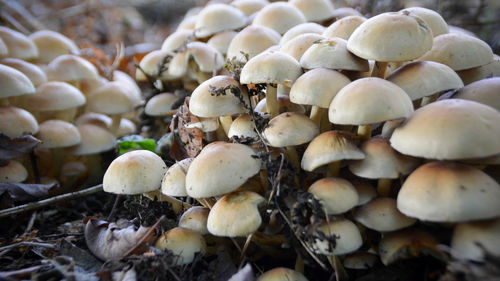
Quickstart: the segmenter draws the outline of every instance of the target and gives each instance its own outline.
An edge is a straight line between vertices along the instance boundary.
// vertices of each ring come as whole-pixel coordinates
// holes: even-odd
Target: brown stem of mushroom
[[[326,176],[329,177],[338,177],[340,171],[341,165],[341,161],[335,161],[333,162],[328,164],[327,169]]]
[[[233,121],[231,116],[229,115],[225,115],[227,116],[220,116],[219,118],[220,124],[222,127],[227,137],[230,128]]]
[[[388,62],[381,62],[375,61],[375,62],[371,75],[371,77],[378,77],[384,79],[385,79],[386,70],[388,65]]]
[[[391,191],[391,179],[380,179],[378,180],[377,189],[377,193],[381,196],[389,196]]]
[[[110,128],[110,132],[115,136],[117,135],[118,130],[120,126],[122,115],[123,114],[115,114],[113,115],[112,116],[112,123]]]
[[[314,105],[313,105],[311,109],[310,115],[310,119],[318,126],[319,129],[321,126],[321,122],[323,113],[323,109],[318,106]]]
[[[439,96],[439,93],[435,93],[435,94],[428,96],[422,98],[420,103],[420,107],[422,107],[435,101],[436,101]]]
[[[371,125],[359,125],[358,127],[357,134],[358,136],[362,141],[370,139],[371,135]]]
[[[267,84],[266,93],[266,107],[272,118],[278,115],[279,110],[277,98],[277,88],[270,84]]]
[[[9,99],[7,98],[0,98],[0,106],[9,106],[10,102],[9,104]]]

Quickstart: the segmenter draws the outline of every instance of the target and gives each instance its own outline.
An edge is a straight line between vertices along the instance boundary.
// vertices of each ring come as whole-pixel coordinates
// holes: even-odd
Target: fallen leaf
[[[109,260],[120,259],[129,255],[142,253],[151,245],[155,242],[157,237],[155,233],[155,230],[159,223],[164,217],[160,218],[156,224],[151,227],[147,227],[141,226],[137,229],[131,221],[122,220],[115,223],[111,223],[91,217],[84,219],[85,229],[84,233],[87,246],[91,252],[101,260]]]
[[[187,156],[192,158],[196,157],[201,151],[203,147],[203,140],[204,134],[202,130],[196,127],[190,126],[188,125],[199,123],[200,121],[198,117],[192,114],[189,110],[189,97],[186,97],[183,105],[179,108],[175,118],[172,121],[171,127],[171,131],[177,127],[178,130],[178,134],[180,138],[181,144],[186,152]],[[183,160],[181,159],[176,159],[177,160]]]
[[[48,195],[50,189],[54,188],[57,184],[56,183],[48,184],[35,184],[13,183],[0,183],[0,195],[3,195],[5,192],[14,202],[35,200]]]
[[[28,153],[32,152],[33,150],[41,141],[37,139],[31,135],[26,135],[16,138],[11,138],[7,136],[0,132],[0,166],[4,166],[8,164],[9,160],[21,157]]]

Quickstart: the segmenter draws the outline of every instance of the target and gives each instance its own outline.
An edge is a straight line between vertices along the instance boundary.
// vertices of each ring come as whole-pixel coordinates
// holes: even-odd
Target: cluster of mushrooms
[[[0,127],[0,131],[10,138],[17,138],[27,133],[33,135],[41,141],[34,152],[38,157],[38,174],[42,183],[60,183],[65,191],[77,184],[88,179],[92,182],[101,182],[103,173],[100,155],[107,151],[114,150],[117,137],[135,133],[136,125],[131,120],[121,117],[135,118],[135,108],[143,102],[141,91],[132,77],[123,72],[115,70],[107,76],[111,81],[99,74],[98,68],[89,61],[79,55],[81,51],[73,41],[59,33],[47,30],[38,31],[28,36],[9,28],[0,26]],[[0,182],[35,182],[35,177],[29,161],[29,157],[13,160],[0,168]]]

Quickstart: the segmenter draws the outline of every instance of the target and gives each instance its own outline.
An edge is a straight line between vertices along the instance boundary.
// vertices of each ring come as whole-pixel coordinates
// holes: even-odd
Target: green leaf
[[[145,138],[141,137],[143,136],[135,135],[132,135],[121,138],[117,142],[119,149],[119,153],[122,154],[133,150],[137,150],[141,149],[150,151],[155,152],[156,147],[156,143],[153,139]]]

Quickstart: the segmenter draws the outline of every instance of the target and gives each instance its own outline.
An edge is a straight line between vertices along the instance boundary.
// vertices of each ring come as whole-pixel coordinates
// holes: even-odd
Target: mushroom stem
[[[328,164],[327,168],[326,177],[336,177],[340,174],[339,173],[341,166],[341,161],[335,161],[333,162]]]
[[[370,139],[371,135],[371,125],[359,125],[358,127],[357,134],[358,136],[362,141]]]
[[[233,121],[231,116],[229,115],[225,115],[227,116],[220,116],[219,119],[220,122],[227,137],[230,128]]]
[[[333,256],[327,256],[327,258],[330,264],[334,270],[336,278],[336,280],[340,281],[344,281],[349,280],[349,277],[342,264],[339,260],[335,255],[331,255]]]
[[[331,130],[332,125],[329,121],[328,116],[328,110],[322,110],[323,113],[321,119],[320,129],[320,133],[322,133]]]
[[[318,127],[318,129],[321,125],[322,116],[323,110],[319,106],[313,105],[311,109],[310,118]]]
[[[9,106],[10,102],[9,104],[9,99],[7,98],[0,98],[0,106]]]
[[[228,139],[227,134],[222,127],[224,126],[218,126],[218,129],[217,127],[215,134],[216,132],[217,140],[223,141],[227,141]]]
[[[260,170],[259,175],[260,182],[263,190],[267,190],[269,185],[269,183],[267,177],[267,171],[265,170]]]
[[[54,113],[54,119],[60,120],[72,123],[77,112],[77,108],[76,107],[74,108],[63,110],[59,110]]]
[[[371,77],[378,77],[384,79],[385,79],[386,70],[388,65],[388,62],[383,62],[375,61],[375,62],[371,75]]]
[[[122,115],[123,114],[115,114],[113,115],[112,116],[112,123],[110,128],[110,132],[115,136],[117,135],[118,130],[120,126]]]
[[[380,179],[378,180],[377,189],[377,193],[381,196],[389,196],[389,195],[391,191],[391,179]]]
[[[248,246],[249,246],[253,236],[253,233],[252,233],[248,235],[244,245],[241,252],[240,259],[240,260],[244,260],[243,259],[248,248]]]
[[[279,110],[277,98],[277,88],[273,86],[274,85],[268,83],[266,89],[266,104],[267,110],[270,114],[272,118],[278,115]]]
[[[298,155],[296,150],[295,147],[291,146],[287,146],[286,149],[286,155],[288,160],[298,169],[300,168],[300,164]]]
[[[436,101],[439,96],[439,93],[435,93],[435,94],[428,96],[422,98],[420,103],[420,107],[422,107],[435,101]]]

